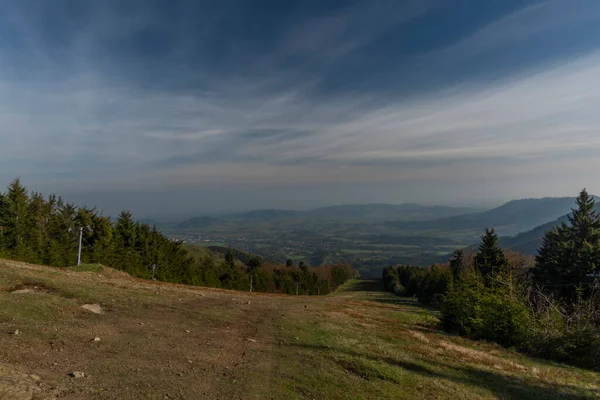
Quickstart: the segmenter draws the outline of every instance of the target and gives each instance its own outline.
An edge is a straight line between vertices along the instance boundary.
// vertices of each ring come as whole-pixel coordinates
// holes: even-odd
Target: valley
[[[411,204],[397,206],[377,204],[327,207],[306,212],[277,210],[266,210],[216,217],[199,217],[176,223],[163,223],[158,225],[166,235],[192,244],[211,245],[223,245],[258,254],[276,262],[284,262],[288,259],[305,262],[311,265],[346,262],[356,266],[364,276],[379,276],[381,267],[400,263],[426,266],[434,263],[445,262],[455,249],[468,247],[477,242],[486,228],[494,228],[502,237],[503,247],[520,251],[527,255],[535,254],[544,232],[559,218],[565,218],[574,204],[574,198],[544,198],[534,199],[514,200],[494,209],[485,211],[469,209]]]

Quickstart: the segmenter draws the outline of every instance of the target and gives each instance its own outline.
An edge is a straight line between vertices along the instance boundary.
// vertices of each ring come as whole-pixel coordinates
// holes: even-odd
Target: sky
[[[120,1],[102,0],[0,0],[0,186],[19,176],[28,189],[60,194],[77,204],[96,205],[110,215],[126,208],[141,216],[194,215],[267,208],[310,208],[324,205],[375,202],[489,206],[517,198],[576,195],[583,187],[600,195],[600,1],[594,0],[389,0],[357,1],[285,0],[138,0]]]

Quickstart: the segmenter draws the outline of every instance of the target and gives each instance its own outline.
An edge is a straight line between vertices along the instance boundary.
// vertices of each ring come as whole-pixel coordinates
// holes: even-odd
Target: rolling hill
[[[536,227],[531,230],[517,234],[517,235],[500,238],[500,246],[504,248],[508,248],[522,253],[526,255],[533,255],[537,254],[537,250],[541,247],[544,234],[546,232],[554,227],[559,225],[564,222],[568,222],[569,213],[562,216],[553,221],[544,224]],[[596,209],[600,214],[600,204],[596,204]]]
[[[172,229],[179,229],[183,230],[192,229],[204,229],[215,225],[222,221],[218,220],[220,219],[205,216],[201,216],[186,220],[172,226]]]
[[[387,224],[404,230],[408,229],[419,230],[427,229],[450,230],[483,230],[487,228],[495,228],[500,234],[510,235],[529,230],[540,225],[556,219],[568,213],[575,203],[575,198],[566,197],[558,198],[524,199],[511,201],[491,210],[439,219],[431,221],[425,221],[402,223],[391,222]]]
[[[331,206],[305,211],[271,209],[255,210],[241,213],[229,214],[216,217],[206,216],[194,217],[171,226],[170,229],[202,229],[232,222],[241,223],[268,222],[280,222],[284,223],[325,220],[348,222],[364,221],[369,222],[392,220],[411,221],[430,220],[459,215],[476,211],[475,208],[439,206],[427,206],[411,203],[397,205],[385,204],[356,204]]]
[[[413,203],[404,203],[399,205],[383,204],[372,204],[340,205],[320,208],[306,212],[307,218],[318,218],[333,219],[338,218],[357,219],[374,221],[383,220],[403,220],[407,221],[416,220],[428,220],[464,214],[475,211],[473,208],[440,206],[429,206]]]

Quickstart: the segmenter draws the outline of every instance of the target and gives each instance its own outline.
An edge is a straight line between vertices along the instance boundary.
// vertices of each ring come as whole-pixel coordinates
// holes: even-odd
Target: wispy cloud
[[[547,44],[546,35],[569,35],[571,28],[600,20],[600,7],[594,2],[582,0],[578,8],[556,1],[539,2],[502,16],[437,50],[408,53],[388,65],[359,60],[406,27],[417,23],[444,2],[411,2],[399,7],[395,2],[358,5],[315,14],[273,31],[279,34],[259,46],[242,35],[232,36],[218,56],[210,48],[210,39],[218,35],[223,14],[217,14],[209,26],[195,32],[184,17],[182,27],[147,10],[133,19],[93,2],[80,21],[64,17],[66,26],[49,41],[24,8],[12,7],[2,20],[14,38],[0,40],[0,136],[0,176],[4,181],[17,174],[39,183],[130,188],[140,187],[189,186],[227,181],[236,186],[243,182],[273,185],[338,183],[444,181],[458,177],[507,179],[522,174],[562,173],[585,161],[598,166],[600,113],[600,49],[592,36],[578,54]],[[524,42],[544,45],[557,57],[511,66],[511,50]],[[323,89],[341,67],[345,72],[355,62],[358,73],[350,78],[367,83],[352,90]],[[461,73],[445,81],[440,77],[468,63],[474,80]],[[140,53],[144,43],[152,47],[162,32],[169,46]],[[506,60],[498,68],[511,73],[496,75],[485,59]],[[19,72],[12,57],[39,66],[39,73],[28,67]],[[388,45],[378,52],[399,52]],[[133,47],[118,47],[121,39]],[[16,43],[24,44],[26,50],[13,48]],[[391,90],[411,86],[407,91]]]

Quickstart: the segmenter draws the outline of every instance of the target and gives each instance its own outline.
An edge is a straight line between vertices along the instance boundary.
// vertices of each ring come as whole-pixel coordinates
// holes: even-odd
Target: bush
[[[383,284],[385,292],[395,292],[395,287],[400,284],[399,280],[398,275],[395,268],[391,266],[383,268],[382,276]]]
[[[384,290],[394,293],[399,296],[416,297],[425,304],[429,304],[440,305],[451,278],[450,270],[446,267],[434,265],[429,268],[407,265],[401,265],[396,268],[389,266],[383,269],[383,274]]]
[[[593,290],[588,298],[578,296],[576,302],[570,305],[563,300],[561,301],[538,290],[534,290],[530,296],[529,306],[533,313],[533,321],[530,332],[530,338],[525,350],[534,355],[587,368],[600,368],[600,294],[597,290]]]
[[[467,336],[474,339],[483,339],[497,342],[504,346],[519,346],[527,341],[529,325],[531,321],[531,315],[523,299],[516,292],[510,281],[499,275],[495,279],[496,285],[491,287],[483,285],[478,276],[465,277],[461,282],[453,283],[444,298],[441,309],[442,315],[442,322],[447,330]]]
[[[406,290],[399,282],[397,283],[396,283],[393,290],[395,295],[399,296],[403,296]]]
[[[422,303],[438,305],[442,302],[450,281],[451,281],[451,274],[448,268],[445,268],[434,265],[428,269],[422,277],[419,283],[416,295]]]

